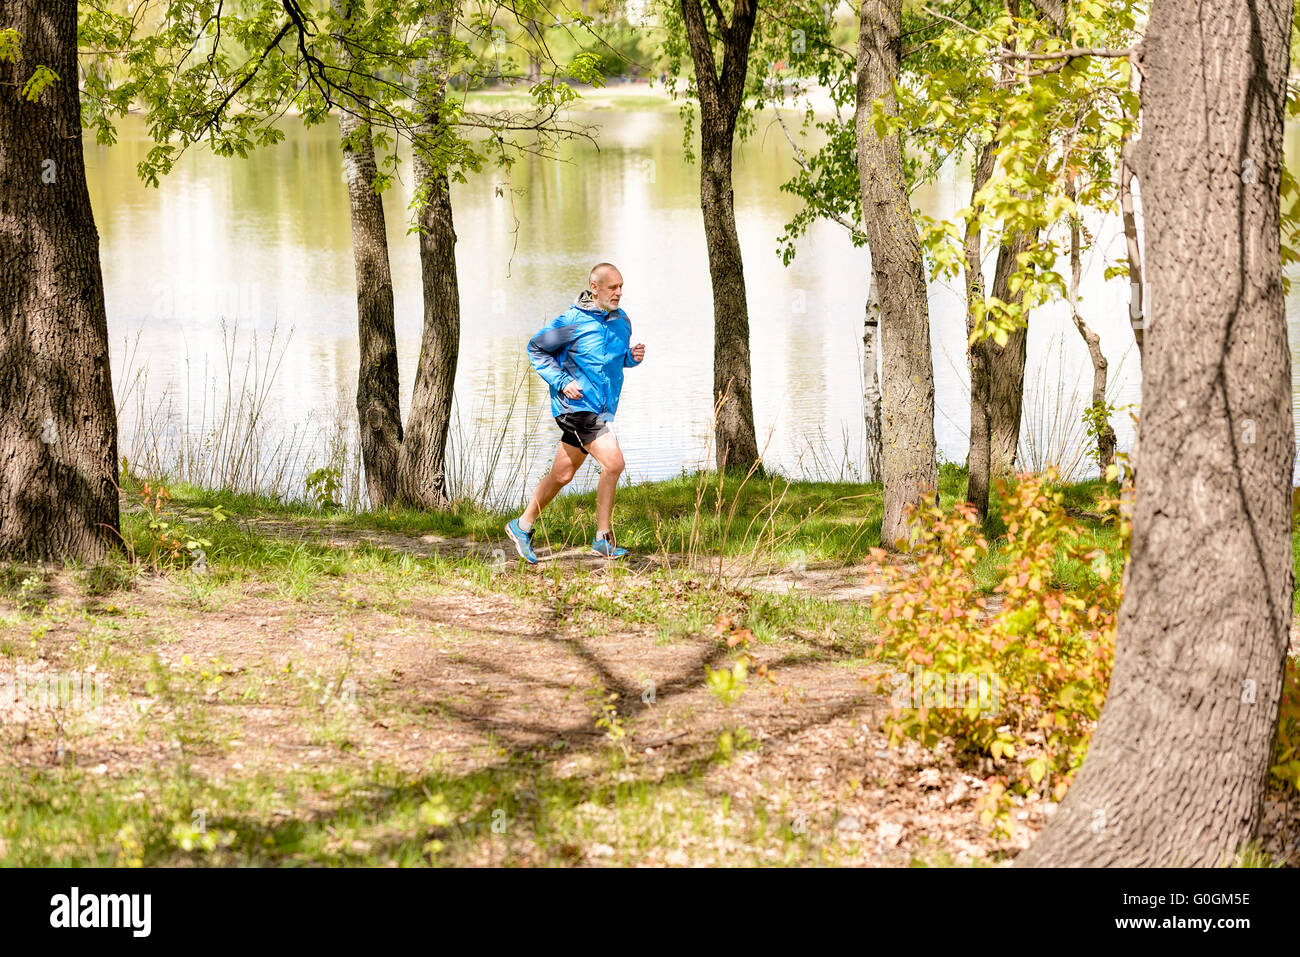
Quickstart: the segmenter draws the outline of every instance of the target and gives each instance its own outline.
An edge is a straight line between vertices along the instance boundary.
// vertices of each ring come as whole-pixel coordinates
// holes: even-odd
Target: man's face
[[[593,297],[601,308],[607,311],[613,311],[617,308],[622,295],[623,277],[615,270],[605,269],[592,278],[590,286]]]

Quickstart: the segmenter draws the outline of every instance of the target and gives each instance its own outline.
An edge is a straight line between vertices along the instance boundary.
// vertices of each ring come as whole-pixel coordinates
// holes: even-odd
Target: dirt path
[[[505,565],[519,563],[518,557],[504,536],[498,541],[481,542],[468,538],[428,534],[416,536],[348,528],[329,523],[312,524],[270,519],[240,517],[235,524],[260,534],[344,548],[362,542],[424,557],[439,554],[452,558],[476,556]],[[865,563],[850,566],[816,565],[802,570],[758,571],[741,560],[725,560],[722,572],[727,584],[785,594],[791,591],[836,601],[864,602],[881,589],[869,581],[869,566]],[[554,549],[543,545],[535,547],[539,572],[558,565],[598,571],[608,568],[608,561],[584,546]],[[637,572],[681,566],[687,559],[681,555],[631,553],[619,563]],[[717,559],[696,561],[696,570],[707,575],[717,572]]]
[[[577,614],[563,602],[563,580],[543,575],[538,599],[416,573],[410,582],[346,575],[305,597],[285,597],[275,582],[249,581],[226,597],[198,598],[180,576],[142,576],[133,590],[112,595],[112,604],[83,596],[68,572],[53,579],[53,606],[66,609],[28,625],[41,644],[28,678],[96,663],[109,684],[102,709],[54,732],[48,716],[0,698],[0,722],[8,761],[31,769],[69,763],[109,776],[168,766],[182,758],[205,779],[226,780],[257,774],[284,777],[324,769],[397,768],[419,782],[433,770],[469,781],[527,762],[533,785],[514,795],[524,808],[546,782],[594,782],[609,773],[610,755],[622,749],[627,783],[685,780],[692,801],[720,818],[709,839],[679,827],[629,852],[609,838],[573,849],[573,863],[711,864],[782,859],[779,848],[736,841],[760,819],[794,830],[811,850],[801,861],[880,866],[1001,860],[1028,844],[1052,808],[1032,799],[1016,810],[1014,836],[998,841],[979,820],[977,801],[988,790],[982,775],[910,742],[891,750],[879,729],[889,704],[863,684],[871,665],[812,638],[791,635],[753,646],[754,657],[778,677],[774,686],[752,675],[745,693],[728,706],[709,688],[706,669],[730,666],[726,645],[708,632],[667,637],[632,616]],[[348,549],[365,543],[412,554],[480,555],[490,560],[507,544],[352,529],[242,516],[233,521],[254,533]],[[608,561],[577,548],[545,555],[543,565],[590,569],[592,594],[629,609],[669,588],[704,587],[688,581],[650,586],[647,573],[663,565],[665,556],[633,556],[627,576],[604,576]],[[723,568],[730,587],[805,592],[838,601],[861,602],[873,591],[862,567],[755,573],[734,564]],[[488,841],[476,863],[527,863],[547,860],[515,845],[507,857]],[[591,802],[592,833],[606,833],[619,808]],[[614,694],[616,735],[595,723],[599,699]],[[140,663],[157,654],[177,695],[160,688]],[[319,798],[312,818],[328,822],[343,808]]]

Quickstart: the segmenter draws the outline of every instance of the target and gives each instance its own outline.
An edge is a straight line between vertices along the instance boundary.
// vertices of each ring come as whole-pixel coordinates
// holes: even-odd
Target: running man
[[[539,562],[530,544],[534,526],[544,508],[573,477],[589,453],[600,463],[601,473],[597,490],[597,534],[591,545],[595,553],[613,559],[628,553],[614,541],[611,519],[616,486],[626,464],[616,438],[608,425],[617,411],[625,368],[640,364],[645,355],[645,344],[630,345],[631,323],[619,306],[624,279],[613,265],[601,262],[590,271],[588,289],[583,290],[569,310],[544,326],[529,342],[527,349],[531,364],[550,387],[551,408],[562,435],[550,473],[541,480],[524,514],[508,523],[506,530],[522,559],[531,564]]]

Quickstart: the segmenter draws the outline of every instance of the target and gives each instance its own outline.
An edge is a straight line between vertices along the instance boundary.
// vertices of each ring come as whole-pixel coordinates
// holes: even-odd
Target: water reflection
[[[628,374],[617,426],[632,481],[670,476],[707,464],[712,378],[712,305],[698,193],[698,168],[683,161],[680,121],[672,109],[588,111],[577,119],[601,125],[599,147],[577,140],[565,146],[561,163],[528,156],[509,175],[492,170],[453,187],[464,330],[456,386],[466,474],[497,468],[503,477],[520,469],[519,492],[548,464],[559,434],[546,412],[545,388],[527,369],[523,345],[534,331],[572,302],[593,262],[618,263],[627,281],[623,303],[648,360]],[[263,355],[272,329],[293,333],[266,401],[275,430],[348,411],[357,363],[350,229],[335,126],[286,126],[286,142],[240,161],[193,153],[154,191],[141,186],[134,169],[149,149],[142,123],[130,117],[115,147],[86,146],[91,194],[99,226],[115,372],[122,367],[124,339],[141,335],[136,365],[148,367],[146,406],[162,396],[201,392],[206,377],[223,368],[229,328],[236,329],[238,359],[256,334]],[[761,123],[757,137],[739,148],[735,165],[737,213],[750,299],[755,418],[767,463],[796,476],[856,478],[862,473],[862,314],[869,281],[869,256],[835,224],[816,224],[787,269],[776,254],[776,240],[799,203],[777,189],[796,169],[783,136]],[[1078,419],[1092,375],[1085,347],[1061,305],[1036,313],[1030,331],[1025,435],[1036,457],[1071,458],[1084,437]],[[936,283],[931,290],[938,443],[945,458],[960,462],[966,453],[968,410],[963,297],[958,283]],[[1086,263],[1083,308],[1109,359],[1114,401],[1136,403],[1139,383],[1123,281],[1102,282],[1104,266],[1124,254],[1114,218],[1093,225],[1101,239]],[[422,321],[418,250],[406,227],[411,185],[409,163],[385,199],[394,276],[403,405],[408,404]],[[960,170],[915,194],[914,203],[933,216],[968,204],[969,182]],[[324,464],[324,431],[300,467]],[[142,425],[123,409],[123,448]],[[515,412],[498,443],[494,436],[513,400]],[[1132,432],[1123,416],[1116,424],[1122,449]],[[591,488],[596,474],[584,469],[573,487]]]

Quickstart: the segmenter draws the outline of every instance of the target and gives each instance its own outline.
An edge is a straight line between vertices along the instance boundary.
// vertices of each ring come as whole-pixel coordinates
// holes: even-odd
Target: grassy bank
[[[445,513],[324,511],[308,505],[178,486],[160,514],[128,498],[123,531],[138,559],[85,568],[0,567],[0,668],[11,682],[0,690],[0,864],[263,864],[994,864],[1023,847],[1042,820],[1042,803],[1025,802],[1017,834],[993,839],[977,820],[982,776],[940,749],[888,748],[878,730],[881,704],[862,679],[890,662],[873,657],[867,601],[837,587],[862,584],[864,559],[879,537],[880,487],[694,476],[621,489],[615,522],[633,560],[612,565],[583,553],[594,529],[594,494],[561,496],[544,515],[537,538],[550,560],[530,569],[502,550],[505,515],[464,503]],[[180,528],[203,545],[203,565],[143,561]],[[1067,503],[1107,549],[1115,534],[1092,517],[1098,485],[1066,487]],[[941,498],[949,505],[965,490],[961,471],[945,468]],[[991,590],[999,570],[996,548],[982,573]],[[1086,571],[1062,566],[1063,581]]]

